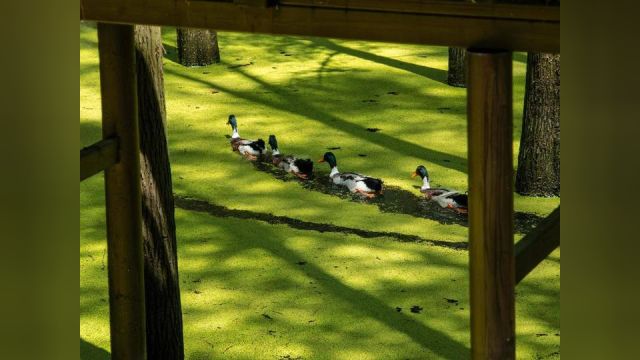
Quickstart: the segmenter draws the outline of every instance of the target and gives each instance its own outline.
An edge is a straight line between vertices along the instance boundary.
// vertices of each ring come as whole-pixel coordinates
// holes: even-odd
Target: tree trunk
[[[148,359],[184,359],[181,307],[178,274],[173,193],[165,126],[166,122],[162,61],[163,53],[160,28],[149,26],[135,26],[135,33],[141,158],[142,204],[145,277],[145,290],[147,353]]]
[[[545,196],[560,195],[560,54],[547,54],[529,53],[528,57],[522,131],[515,187],[517,192],[524,195],[537,196]]]
[[[466,76],[465,72],[466,66],[466,50],[463,48],[459,48],[449,47],[448,66],[448,79],[447,81],[449,85],[457,87],[466,87]]]
[[[211,35],[213,46],[212,52],[213,52],[214,63],[216,63],[220,62],[220,54],[218,42],[218,36],[217,32],[213,30],[209,30]]]
[[[203,66],[219,62],[220,58],[217,36],[217,32],[212,30],[187,28],[177,28],[177,39],[178,59],[180,63],[185,66]]]

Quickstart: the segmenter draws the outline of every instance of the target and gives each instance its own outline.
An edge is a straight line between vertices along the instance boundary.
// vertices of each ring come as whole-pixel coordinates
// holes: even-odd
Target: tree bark
[[[466,75],[465,71],[466,67],[466,50],[462,48],[449,47],[448,66],[448,79],[447,81],[449,85],[457,87],[466,87]]]
[[[177,28],[177,39],[178,59],[180,63],[185,66],[203,66],[219,62],[220,60],[217,32],[212,30],[187,28]]]
[[[527,71],[522,130],[515,187],[517,192],[523,195],[536,196],[545,196],[560,195],[560,54],[550,54],[528,53]]]
[[[164,93],[162,60],[163,52],[160,28],[149,26],[135,26],[135,33],[139,124],[140,130],[142,202],[145,284],[147,355],[149,359],[184,359],[182,319],[176,248],[176,235],[171,175],[166,134],[166,117]]]

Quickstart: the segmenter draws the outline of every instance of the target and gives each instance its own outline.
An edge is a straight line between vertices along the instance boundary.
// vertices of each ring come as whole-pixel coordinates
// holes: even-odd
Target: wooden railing
[[[81,19],[108,22],[203,28],[211,28],[219,30],[279,34],[315,36],[461,47],[466,48],[506,49],[515,51],[560,52],[560,11],[558,6],[532,6],[479,3],[408,0],[282,0],[278,1],[258,0],[237,0],[227,1],[205,0],[177,1],[173,0],[81,0]]]
[[[80,150],[80,181],[81,181],[98,173],[107,169],[111,166],[118,162],[118,138],[107,138]]]

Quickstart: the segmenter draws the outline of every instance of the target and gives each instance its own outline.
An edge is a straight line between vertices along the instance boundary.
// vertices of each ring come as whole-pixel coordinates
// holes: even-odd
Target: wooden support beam
[[[113,359],[146,359],[143,255],[141,221],[141,192],[135,56],[134,41],[134,28],[130,25],[119,25],[98,23],[102,112],[103,138],[119,137],[119,162],[105,170],[106,215],[107,221],[108,266],[111,342],[111,355]]]
[[[271,7],[276,5],[276,0],[232,0],[233,3],[238,5],[251,7],[264,8]],[[201,1],[212,1],[210,0],[198,0]],[[223,2],[230,2],[228,1],[220,1]],[[214,2],[220,0],[213,0]]]
[[[515,359],[515,270],[513,232],[513,198],[512,101],[512,53],[508,51],[469,49],[468,54],[468,92],[467,101],[468,123],[469,195],[469,230],[471,338],[472,359]]]
[[[501,48],[522,51],[556,53],[560,51],[560,32],[559,7],[462,3],[458,4],[402,0],[402,7],[394,1],[370,0],[348,1],[326,1],[282,0],[277,7],[265,6],[260,1],[238,0],[248,3],[242,5],[229,1],[196,0],[188,1],[162,0],[81,0],[81,19],[106,22],[143,24],[215,29],[219,30],[277,34],[313,36],[462,47]]]
[[[80,181],[92,176],[118,162],[118,138],[108,138],[91,145],[83,148],[80,152]]]
[[[530,233],[520,240],[515,246],[515,255],[516,261],[515,280],[517,284],[556,248],[560,245],[560,206],[547,217]]]
[[[432,1],[398,0],[390,1],[384,0],[280,0],[279,6],[293,6],[317,8],[328,8],[346,10],[360,10],[398,13],[479,17],[498,19],[513,19],[560,22],[559,6],[538,6],[490,3],[473,3]]]

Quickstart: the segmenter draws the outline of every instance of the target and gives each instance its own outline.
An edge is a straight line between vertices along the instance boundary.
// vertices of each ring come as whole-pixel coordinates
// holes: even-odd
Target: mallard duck
[[[335,155],[331,152],[326,152],[323,157],[319,162],[327,162],[331,169],[329,176],[332,180],[334,184],[345,186],[353,193],[359,193],[369,198],[372,198],[379,194],[383,193],[383,180],[355,173],[340,173],[337,167],[337,161]]]
[[[436,201],[441,207],[453,209],[459,213],[468,213],[468,195],[460,192],[442,188],[431,188],[429,183],[430,179],[427,170],[423,165],[419,165],[412,174],[412,177],[420,176],[423,182],[420,191],[425,194],[425,198]]]
[[[431,189],[429,181],[429,175],[426,168],[422,165],[419,165],[413,173],[411,174],[412,178],[417,177],[415,176],[420,176],[423,182],[423,184],[420,189],[421,192],[427,194],[430,189]]]
[[[302,179],[308,179],[312,175],[313,169],[313,161],[309,159],[299,159],[291,155],[283,155],[279,152],[277,140],[275,135],[270,135],[268,142],[272,151],[272,163],[276,166],[283,169],[284,171],[289,172]]]
[[[231,125],[232,129],[232,133],[230,141],[231,146],[233,151],[237,151],[241,154],[247,158],[251,160],[256,160],[258,156],[262,155],[265,150],[265,142],[261,139],[255,140],[257,141],[244,139],[239,136],[237,122],[235,115],[229,115],[227,124]]]

